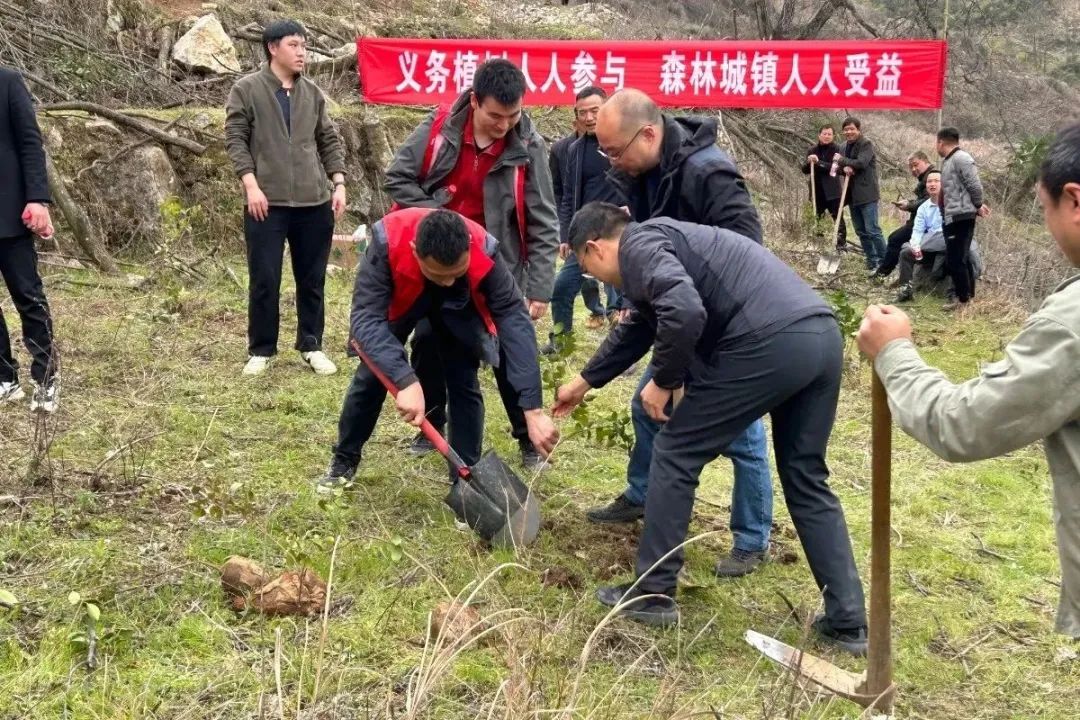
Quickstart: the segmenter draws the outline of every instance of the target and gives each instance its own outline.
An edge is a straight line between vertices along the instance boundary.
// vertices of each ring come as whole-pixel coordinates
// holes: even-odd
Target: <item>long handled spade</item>
[[[890,574],[890,545],[891,417],[883,384],[875,372],[873,376],[872,401],[872,478],[871,577],[867,671],[857,674],[840,668],[827,661],[752,630],[746,631],[745,640],[766,656],[828,691],[867,707],[871,707],[890,715],[896,694],[892,678]]]
[[[838,271],[840,263],[840,255],[836,249],[837,239],[839,235],[839,227],[843,217],[843,212],[850,176],[845,175],[836,219],[834,223],[834,228],[832,240],[832,250],[826,250],[820,255],[816,269],[817,273],[823,275],[833,275]]]
[[[425,436],[447,460],[457,477],[445,501],[460,519],[467,523],[478,535],[496,547],[517,547],[529,545],[537,538],[541,519],[539,501],[524,483],[493,450],[485,453],[475,465],[469,467],[428,420],[424,419],[420,429]],[[373,362],[354,339],[349,343],[367,367],[393,397],[397,397],[400,389]]]

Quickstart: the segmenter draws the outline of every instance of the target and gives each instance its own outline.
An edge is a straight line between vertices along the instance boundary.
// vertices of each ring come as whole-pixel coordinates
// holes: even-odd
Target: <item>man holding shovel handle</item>
[[[1003,359],[985,365],[979,377],[958,385],[924,362],[913,343],[909,316],[893,306],[869,306],[857,336],[860,349],[871,357],[886,389],[892,414],[901,428],[947,461],[966,462],[998,456],[1043,439],[1053,484],[1056,531],[1062,571],[1061,595],[1055,630],[1080,640],[1080,391],[1080,274],[1064,281],[1026,322],[1018,335],[1005,347]],[[1038,191],[1047,227],[1057,244],[1074,267],[1080,267],[1080,125],[1073,125],[1058,133],[1041,168]]]
[[[542,409],[542,389],[535,332],[517,284],[497,251],[498,243],[481,226],[450,210],[411,208],[390,213],[373,226],[372,238],[357,274],[351,316],[351,334],[366,362],[358,367],[345,398],[339,422],[339,435],[328,471],[319,482],[318,490],[327,492],[351,483],[360,462],[363,447],[373,432],[388,389],[367,364],[371,364],[392,383],[399,416],[419,428],[427,414],[424,393],[406,357],[404,343],[419,321],[428,320],[436,337],[447,386],[450,413],[449,442],[461,461],[472,467],[481,457],[484,409],[477,373],[481,360],[493,366],[505,361],[507,378],[516,391],[532,443],[546,457],[558,442],[558,431]]]

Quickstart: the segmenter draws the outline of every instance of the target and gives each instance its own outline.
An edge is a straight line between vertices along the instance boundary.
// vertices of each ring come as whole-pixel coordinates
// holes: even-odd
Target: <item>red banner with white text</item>
[[[689,107],[814,108],[898,110],[929,110],[941,107],[948,45],[940,40],[735,41],[668,41],[646,42],[360,38],[358,48],[362,95],[367,102],[387,104],[434,104],[450,102],[471,86],[477,67],[490,57],[506,57],[521,68],[526,78],[525,105],[572,105],[577,91],[596,84],[610,93],[628,86],[647,92],[659,105]]]

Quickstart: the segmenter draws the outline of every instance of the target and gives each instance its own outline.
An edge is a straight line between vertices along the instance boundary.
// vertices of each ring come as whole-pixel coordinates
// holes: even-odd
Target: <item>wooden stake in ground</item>
[[[772,638],[749,629],[744,638],[766,656],[835,695],[851,700],[866,708],[873,708],[885,714],[891,714],[896,690],[892,677],[890,571],[891,416],[884,387],[875,371],[873,378],[872,397],[872,479],[871,582],[867,668],[865,673],[856,674],[838,667],[829,662]]]

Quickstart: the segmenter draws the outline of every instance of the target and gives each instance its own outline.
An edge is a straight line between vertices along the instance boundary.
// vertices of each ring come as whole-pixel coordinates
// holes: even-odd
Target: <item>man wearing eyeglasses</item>
[[[761,244],[761,224],[743,179],[731,158],[716,146],[717,122],[710,118],[665,116],[646,94],[630,89],[616,93],[600,108],[595,129],[600,152],[612,165],[608,178],[625,199],[635,221],[664,217],[730,230]],[[772,520],[772,489],[763,423],[758,419],[732,441],[723,454],[732,460],[734,471],[730,526],[733,534],[733,551],[714,568],[721,577],[738,577],[752,572],[767,558]],[[642,377],[631,404],[635,440],[627,470],[628,488],[609,505],[587,511],[588,520],[600,523],[632,522],[644,516],[654,441],[662,425],[646,414],[641,394],[655,387],[651,363]]]
[[[610,168],[609,161],[598,152],[599,146],[595,135],[596,119],[607,94],[601,87],[589,86],[577,93],[575,104],[575,122],[576,136],[559,141],[567,143],[557,155],[558,142],[552,147],[553,178],[556,191],[560,230],[560,257],[565,261],[556,277],[551,301],[553,329],[549,342],[541,348],[541,353],[552,354],[558,350],[557,337],[572,332],[574,299],[579,289],[591,314],[586,327],[601,327],[606,318],[615,318],[621,309],[621,296],[613,286],[606,285],[606,308],[600,301],[597,281],[584,275],[567,242],[567,232],[574,213],[586,203],[597,200],[622,204],[623,200],[606,176]]]

